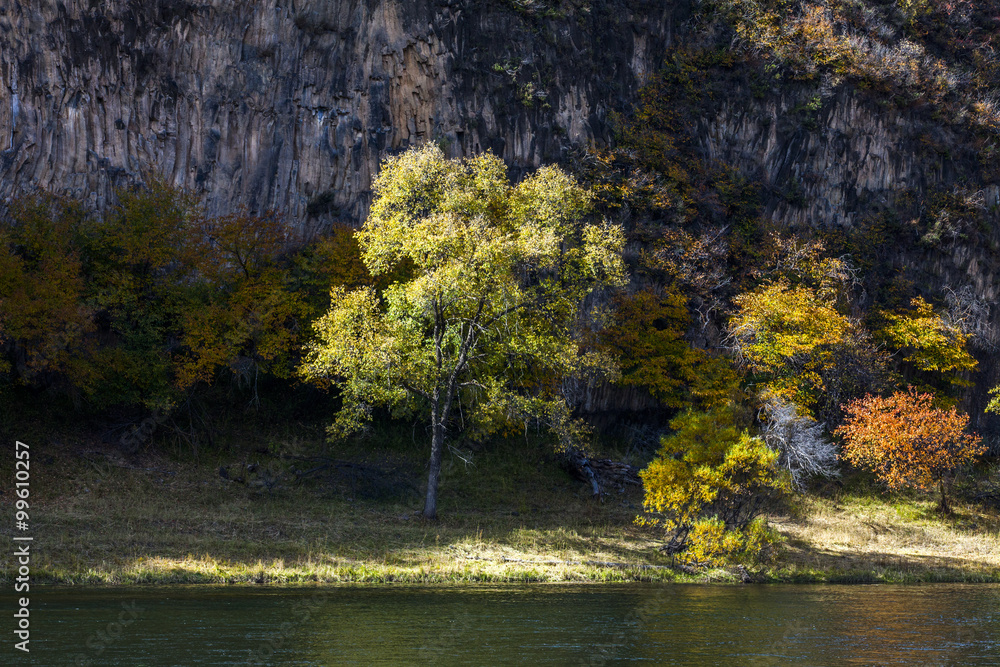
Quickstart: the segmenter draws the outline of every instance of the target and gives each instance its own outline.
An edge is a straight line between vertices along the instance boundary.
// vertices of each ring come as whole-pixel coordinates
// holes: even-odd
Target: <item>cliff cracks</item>
[[[555,160],[572,144],[609,141],[608,111],[628,106],[645,77],[659,67],[680,9],[660,2],[609,2],[538,13],[504,1],[278,0],[250,3],[233,1],[44,0],[6,4],[0,15],[0,195],[37,187],[82,198],[100,207],[113,188],[157,174],[173,184],[199,193],[213,213],[245,204],[254,210],[276,209],[307,228],[337,218],[356,221],[367,209],[372,174],[383,155],[429,139],[441,142],[452,156],[491,149],[516,169]]]

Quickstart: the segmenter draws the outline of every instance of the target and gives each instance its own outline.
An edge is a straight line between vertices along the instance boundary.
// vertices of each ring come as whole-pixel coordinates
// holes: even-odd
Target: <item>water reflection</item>
[[[680,665],[1000,664],[1000,587],[948,585],[907,586],[627,586],[542,586],[483,588],[410,588],[238,589],[207,587],[101,590],[43,589],[32,598],[32,664],[155,665],[230,665],[453,664],[457,665],[544,664],[612,665],[637,662]],[[134,623],[122,624],[123,604],[139,610]],[[12,598],[5,596],[2,604],[12,609]]]

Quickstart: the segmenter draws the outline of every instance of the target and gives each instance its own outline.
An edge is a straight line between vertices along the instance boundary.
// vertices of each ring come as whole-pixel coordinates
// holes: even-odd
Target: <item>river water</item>
[[[1000,665],[1000,585],[845,586],[537,585],[492,587],[267,588],[177,587],[110,589],[42,588],[31,591],[31,656],[14,651],[9,630],[0,654],[3,664],[56,665],[60,664],[141,666],[273,664],[290,665],[446,664],[463,665],[608,665],[619,664],[718,665]],[[14,610],[14,599],[4,593],[3,608]]]

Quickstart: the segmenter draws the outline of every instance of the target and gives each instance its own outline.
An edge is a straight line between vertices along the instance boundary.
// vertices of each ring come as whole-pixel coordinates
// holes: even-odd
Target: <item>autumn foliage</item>
[[[903,361],[921,374],[939,376],[953,385],[966,386],[971,383],[961,375],[976,370],[978,363],[967,349],[970,337],[954,324],[947,321],[934,311],[933,307],[919,296],[911,300],[912,309],[898,313],[883,313],[887,323],[878,333],[889,345],[898,349],[904,354]]]
[[[79,346],[94,327],[83,297],[84,284],[80,252],[73,240],[77,237],[82,213],[76,205],[64,203],[54,212],[51,204],[39,197],[12,203],[10,210],[11,223],[0,227],[0,349],[9,350],[7,358],[0,358],[0,373],[14,371],[28,382],[42,381],[53,374],[74,374],[75,360],[70,351]]]
[[[691,547],[696,554],[721,556],[723,551],[732,553],[752,551],[743,555],[759,556],[764,543],[759,540],[760,527],[755,522],[771,500],[790,490],[790,478],[778,465],[779,453],[769,448],[762,438],[753,436],[742,426],[736,406],[729,404],[705,412],[687,411],[670,422],[675,433],[662,439],[658,454],[641,473],[645,491],[644,506],[647,514],[638,519],[639,524],[662,527],[670,538],[666,550],[677,554]],[[720,549],[728,541],[729,548]]]
[[[273,215],[255,216],[242,211],[228,216],[201,219],[197,223],[194,241],[199,251],[199,275],[205,292],[200,308],[187,310],[181,318],[183,343],[186,353],[178,357],[177,386],[187,387],[199,381],[210,382],[220,369],[227,368],[251,389],[253,397],[257,398],[256,379],[262,370],[279,377],[290,375],[292,357],[301,343],[299,323],[310,315],[300,295],[290,287],[288,271],[279,262],[292,241],[283,221]]]
[[[385,160],[373,187],[375,195],[370,214],[357,236],[365,266],[374,275],[391,274],[409,265],[413,277],[390,285],[380,297],[372,287],[333,290],[331,309],[315,322],[316,342],[310,345],[301,372],[308,381],[337,384],[344,402],[330,431],[336,438],[360,430],[370,418],[372,405],[420,415],[430,422],[431,450],[424,518],[435,519],[442,458],[448,433],[464,432],[467,424],[489,434],[515,421],[542,418],[559,423],[571,410],[562,395],[539,387],[532,377],[600,377],[613,374],[613,364],[602,354],[580,355],[582,339],[573,328],[588,296],[594,291],[621,287],[627,282],[621,255],[624,238],[620,227],[587,223],[591,196],[560,168],[545,167],[515,185],[509,182],[503,161],[489,153],[463,160],[449,160],[437,145],[429,144]]]
[[[362,264],[352,230],[341,228],[307,245],[294,237],[289,224],[275,215],[240,211],[217,217],[205,215],[190,197],[161,182],[153,181],[145,187],[119,191],[118,202],[99,215],[70,200],[49,195],[26,196],[10,203],[0,218],[0,383],[46,390],[69,397],[77,407],[99,411],[119,406],[161,411],[188,398],[196,389],[231,380],[248,391],[251,403],[257,403],[259,380],[290,377],[309,329],[304,325],[328,307],[331,284],[376,284]]]
[[[644,290],[631,295],[619,295],[614,301],[614,322],[601,333],[602,342],[615,356],[621,368],[621,384],[643,387],[666,407],[681,408],[694,404],[710,406],[726,403],[738,381],[738,376],[726,360],[712,356],[703,350],[692,347],[683,337],[691,323],[686,300],[678,291],[670,290],[661,295]]]
[[[909,487],[928,490],[939,484],[942,493],[941,509],[948,512],[945,490],[945,478],[959,466],[973,461],[985,451],[979,435],[967,433],[968,415],[961,414],[954,408],[946,410],[935,407],[933,396],[910,387],[908,391],[895,393],[888,397],[866,396],[847,405],[847,418],[835,432],[844,441],[843,454],[845,459],[858,466],[871,470],[891,488]]]

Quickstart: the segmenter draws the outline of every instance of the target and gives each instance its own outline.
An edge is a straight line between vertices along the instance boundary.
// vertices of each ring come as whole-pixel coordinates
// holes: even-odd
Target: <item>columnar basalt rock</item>
[[[385,153],[428,140],[441,141],[453,156],[491,149],[517,170],[557,159],[570,144],[608,140],[607,112],[632,100],[644,77],[658,68],[670,40],[676,9],[659,2],[602,2],[558,12],[528,11],[504,0],[266,0],[250,3],[227,0],[179,1],[14,0],[0,10],[0,196],[35,187],[81,197],[100,207],[116,187],[158,174],[171,183],[201,193],[210,211],[221,212],[243,204],[254,210],[276,209],[306,228],[339,216],[356,223],[368,207],[372,174]]]
[[[876,203],[891,204],[895,196],[906,191],[922,193],[935,188],[949,188],[957,182],[975,183],[978,179],[976,153],[959,128],[931,121],[916,113],[906,113],[894,108],[880,108],[870,96],[861,96],[853,86],[843,84],[823,98],[803,86],[794,86],[756,100],[749,91],[734,85],[731,98],[719,106],[718,113],[699,120],[698,137],[705,158],[738,167],[745,175],[756,176],[769,188],[764,216],[780,226],[799,229],[857,225],[861,213]],[[992,185],[982,188],[983,205],[989,207],[1000,204],[1000,188]],[[811,101],[817,107],[808,118],[801,108]],[[936,151],[926,148],[929,140],[948,151]],[[798,195],[792,199],[787,192],[794,187]]]

